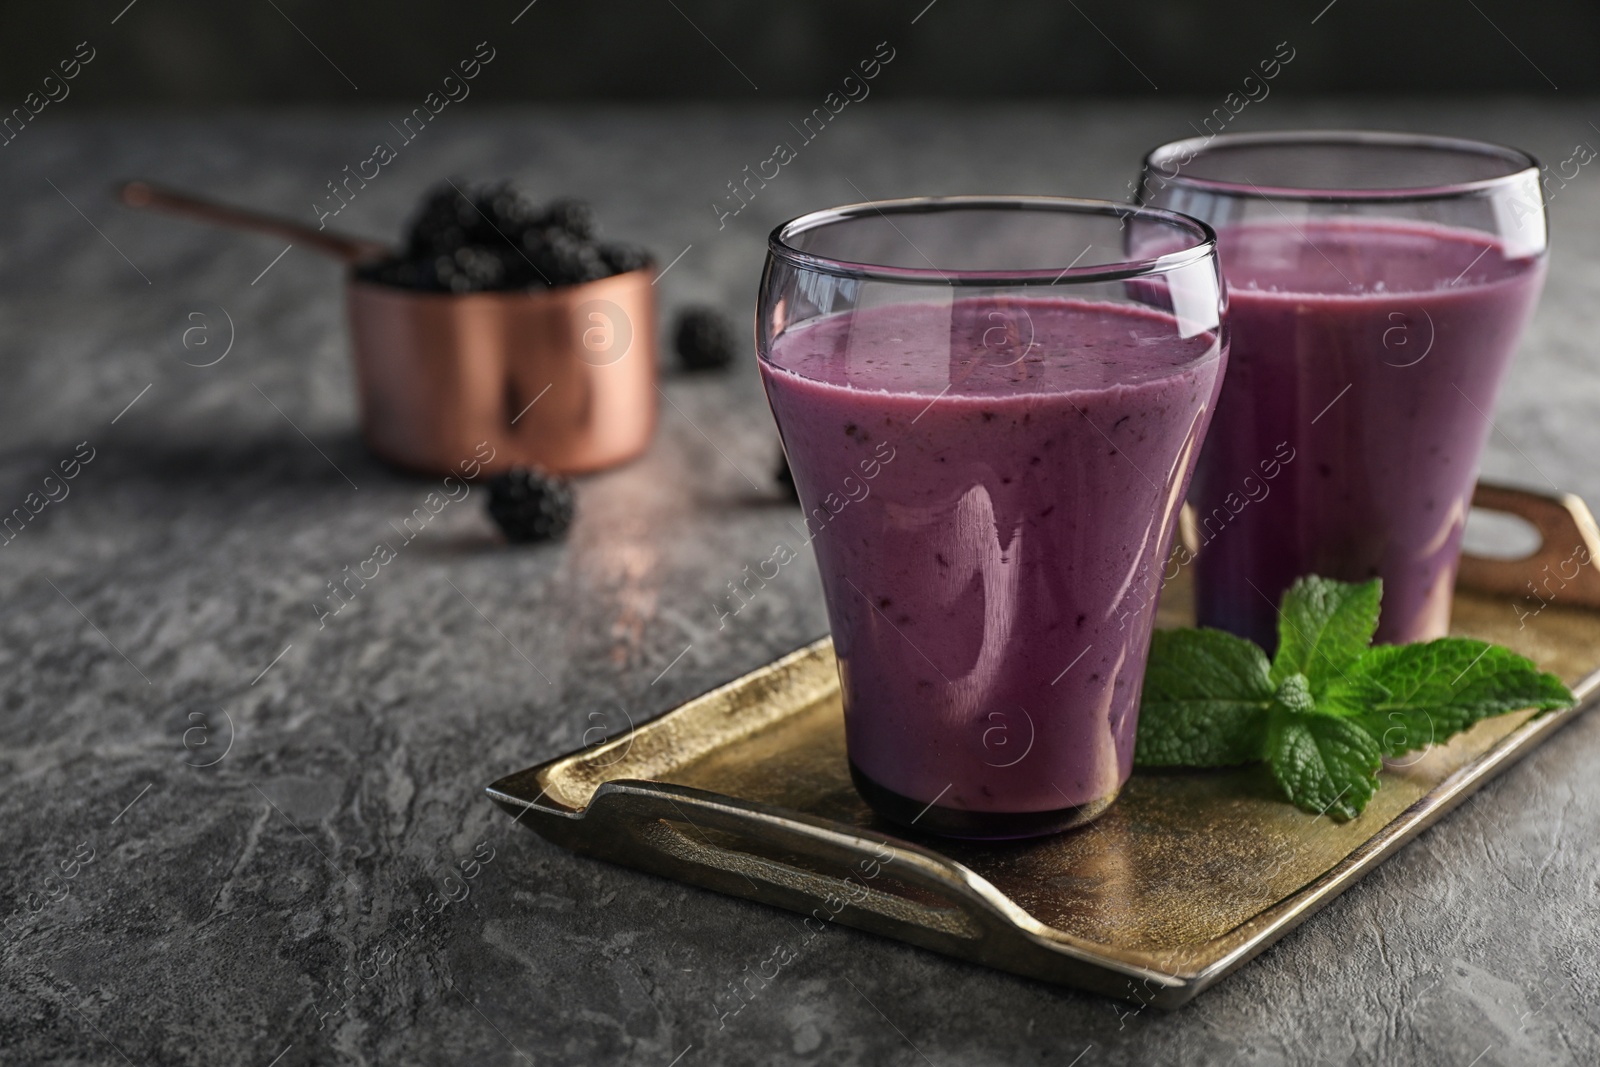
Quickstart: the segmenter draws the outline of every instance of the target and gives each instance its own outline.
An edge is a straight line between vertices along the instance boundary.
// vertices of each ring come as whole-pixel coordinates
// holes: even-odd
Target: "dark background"
[[[528,0],[447,3],[434,0],[331,4],[320,0],[109,0],[11,5],[0,32],[0,110],[8,112],[86,38],[99,54],[71,87],[81,106],[415,103],[485,38],[503,56],[472,87],[480,99],[503,101],[821,98],[883,39],[897,49],[896,62],[872,88],[889,98],[962,98],[1226,93],[1285,40],[1297,59],[1272,86],[1284,94],[1584,93],[1600,90],[1600,3],[1553,0],[1336,0],[1185,2],[1178,0],[939,0],[913,25],[927,1],[793,0],[765,5],[742,0],[538,0],[511,25]]]

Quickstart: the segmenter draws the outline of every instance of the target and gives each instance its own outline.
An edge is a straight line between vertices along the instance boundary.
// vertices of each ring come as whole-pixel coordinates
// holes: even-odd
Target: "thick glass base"
[[[851,778],[857,791],[875,811],[888,820],[920,832],[947,837],[976,840],[1002,840],[1028,838],[1059,832],[1088,823],[1106,811],[1116,798],[1118,791],[1081,805],[1051,810],[1023,812],[985,812],[941,806],[903,796],[876,783],[850,761]]]

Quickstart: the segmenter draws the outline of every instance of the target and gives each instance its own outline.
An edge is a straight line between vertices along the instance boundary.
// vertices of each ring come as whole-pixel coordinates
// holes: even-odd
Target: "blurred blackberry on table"
[[[730,366],[735,359],[736,345],[733,328],[726,318],[713,308],[705,306],[690,306],[679,314],[674,331],[674,345],[683,367],[690,371],[718,370]]]
[[[409,224],[401,254],[360,267],[359,276],[368,281],[415,290],[457,293],[527,290],[584,283],[643,268],[653,262],[648,252],[634,245],[597,242],[598,228],[592,208],[582,200],[561,197],[542,207],[505,181],[475,186],[456,179],[437,186],[425,193]]]
[[[570,482],[536,468],[513,468],[492,477],[487,484],[488,492],[487,511],[509,541],[515,543],[533,543],[562,537],[570,527],[575,515],[575,497]]]

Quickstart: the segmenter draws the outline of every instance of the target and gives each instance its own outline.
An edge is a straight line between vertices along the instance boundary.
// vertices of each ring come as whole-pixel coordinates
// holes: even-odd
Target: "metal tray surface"
[[[1452,632],[1508,645],[1563,677],[1578,695],[1578,707],[1540,717],[1521,712],[1488,720],[1444,743],[1385,765],[1381,788],[1360,817],[1344,824],[1302,812],[1279,799],[1265,767],[1205,772],[1135,773],[1108,813],[1081,829],[1019,843],[980,843],[910,835],[873,815],[849,782],[838,680],[830,639],[820,640],[607,741],[503,778],[489,787],[489,796],[529,829],[573,851],[806,914],[808,925],[837,922],[1012,972],[1144,1004],[1176,1007],[1254,957],[1595,701],[1600,682],[1600,532],[1582,500],[1479,484],[1473,505],[1518,516],[1539,530],[1541,545],[1518,561],[1464,556],[1456,591]],[[1191,588],[1182,572],[1163,591],[1158,625],[1181,625],[1192,619]]]

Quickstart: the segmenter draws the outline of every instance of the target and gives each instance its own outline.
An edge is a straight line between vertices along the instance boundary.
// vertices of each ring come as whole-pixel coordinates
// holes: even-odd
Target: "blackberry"
[[[540,276],[551,285],[578,284],[609,276],[612,272],[605,264],[595,246],[579,239],[562,229],[546,227],[540,230],[529,230],[524,239],[524,249]]]
[[[488,482],[487,510],[506,538],[513,543],[531,543],[562,537],[571,525],[575,512],[575,498],[570,482],[536,468],[513,468],[491,478]]]
[[[506,272],[503,260],[494,252],[476,245],[466,245],[455,250],[454,254],[437,256],[433,262],[434,270],[442,288],[458,293],[488,291],[502,288]]]
[[[412,259],[393,257],[373,263],[365,264],[358,268],[358,276],[364,280],[386,285],[421,291],[439,291],[443,288],[434,269],[432,259]]]
[[[556,228],[581,241],[592,241],[598,231],[592,207],[587,202],[573,198],[560,198],[547,205],[544,214],[543,225],[547,228]]]
[[[495,185],[486,187],[479,191],[475,199],[477,206],[505,239],[517,243],[526,229],[540,220],[541,213],[537,205],[526,197],[509,182],[505,181]]]
[[[607,243],[599,245],[599,253],[602,260],[612,273],[620,274],[642,269],[650,265],[652,261],[650,253],[642,247],[630,244],[616,243]]]
[[[529,257],[521,248],[502,245],[492,250],[499,256],[505,273],[501,288],[508,290],[532,290],[546,287],[546,280],[540,274]]]
[[[576,198],[558,198],[541,208],[508,181],[473,186],[457,179],[435,186],[426,192],[406,228],[403,251],[393,258],[360,267],[358,275],[365,280],[414,290],[457,293],[525,290],[582,283],[645,268],[654,261],[645,249],[629,244],[596,242],[596,220],[589,204]]]
[[[452,254],[474,237],[474,230],[480,228],[482,219],[472,202],[462,196],[452,184],[448,182],[435,187],[426,194],[408,229],[406,252],[410,259]]]
[[[680,313],[675,329],[675,348],[684,368],[691,371],[717,370],[729,366],[735,358],[736,344],[732,327],[721,314],[711,307],[693,305]]]

